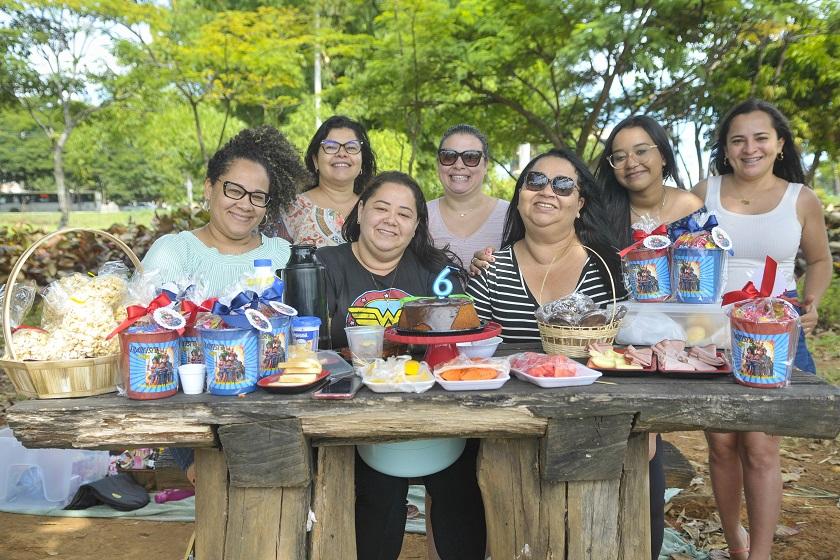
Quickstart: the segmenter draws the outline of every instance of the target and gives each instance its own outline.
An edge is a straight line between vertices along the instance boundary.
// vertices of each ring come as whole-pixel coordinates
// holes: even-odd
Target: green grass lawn
[[[130,222],[150,226],[155,211],[150,209],[128,212],[103,212],[79,211],[70,213],[70,227],[79,227],[99,229],[106,229],[114,224],[126,224]],[[8,226],[26,224],[52,231],[56,229],[61,215],[57,212],[0,212],[0,226]]]
[[[831,330],[821,332],[809,341],[809,346],[817,363],[817,370],[819,375],[828,381],[836,385],[840,385],[840,333]]]

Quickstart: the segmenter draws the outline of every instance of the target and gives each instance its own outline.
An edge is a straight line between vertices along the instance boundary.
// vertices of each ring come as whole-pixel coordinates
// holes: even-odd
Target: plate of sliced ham
[[[658,372],[672,376],[678,376],[687,378],[712,377],[719,375],[726,375],[732,372],[732,368],[724,353],[717,350],[714,345],[686,347],[684,342],[679,340],[663,340],[656,344],[652,348],[657,361]]]
[[[616,348],[607,343],[591,343],[589,348],[590,357],[587,366],[602,372],[608,376],[617,376],[630,377],[647,375],[656,371],[656,359],[650,347],[635,347],[630,345],[625,348]]]

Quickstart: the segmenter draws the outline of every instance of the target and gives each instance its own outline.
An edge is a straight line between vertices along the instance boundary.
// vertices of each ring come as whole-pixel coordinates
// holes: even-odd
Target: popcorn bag
[[[724,294],[723,304],[735,303],[728,312],[730,320],[732,339],[732,363],[735,380],[740,384],[760,388],[781,388],[789,385],[799,337],[800,322],[798,313],[794,306],[785,299],[769,297],[775,278],[776,262],[768,256],[761,289],[757,291],[751,281],[741,290]]]
[[[672,229],[671,235],[675,237],[672,259],[674,295],[677,302],[700,304],[715,303],[719,300],[725,279],[727,252],[731,250],[732,244],[726,232],[720,228],[714,215],[706,216],[698,213],[689,217],[678,226]]]
[[[6,343],[6,354],[0,362],[18,392],[30,398],[60,398],[89,396],[115,391],[119,377],[119,342],[107,337],[114,325],[125,317],[122,302],[127,283],[128,268],[121,262],[104,263],[95,276],[77,273],[66,276],[50,284],[40,294],[44,301],[41,328],[30,326],[18,328],[12,334],[12,327],[21,320],[16,282],[28,258],[55,238],[81,232],[104,238],[121,249],[135,268],[140,268],[140,261],[125,243],[113,235],[103,231],[72,228],[45,235],[22,254],[11,270],[6,288],[12,295],[4,304],[3,315],[0,319]]]
[[[667,231],[665,226],[654,227],[654,222],[642,222],[637,224],[645,229],[634,229],[633,234],[635,243],[619,252],[622,259],[622,266],[625,285],[632,299],[639,302],[660,302],[669,299],[672,293],[671,282],[671,262],[669,252],[670,241],[666,235]]]

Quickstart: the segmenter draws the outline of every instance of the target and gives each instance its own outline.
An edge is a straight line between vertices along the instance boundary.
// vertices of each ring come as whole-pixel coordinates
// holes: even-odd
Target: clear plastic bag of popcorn
[[[12,291],[11,298],[12,298],[8,320],[11,327],[14,328],[20,326],[23,322],[26,315],[32,307],[37,290],[34,282],[28,280],[16,284]],[[6,284],[0,284],[0,309],[1,311],[5,303],[6,291]],[[2,326],[5,319],[0,311],[0,329]]]

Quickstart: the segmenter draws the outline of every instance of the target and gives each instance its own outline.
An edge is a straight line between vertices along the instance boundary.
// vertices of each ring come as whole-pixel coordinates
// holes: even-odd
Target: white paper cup
[[[354,368],[361,369],[376,359],[381,357],[383,352],[384,332],[384,327],[378,326],[355,326],[345,328]]]
[[[204,393],[206,365],[202,364],[184,364],[179,367],[178,371],[181,384],[184,393],[192,395]]]

